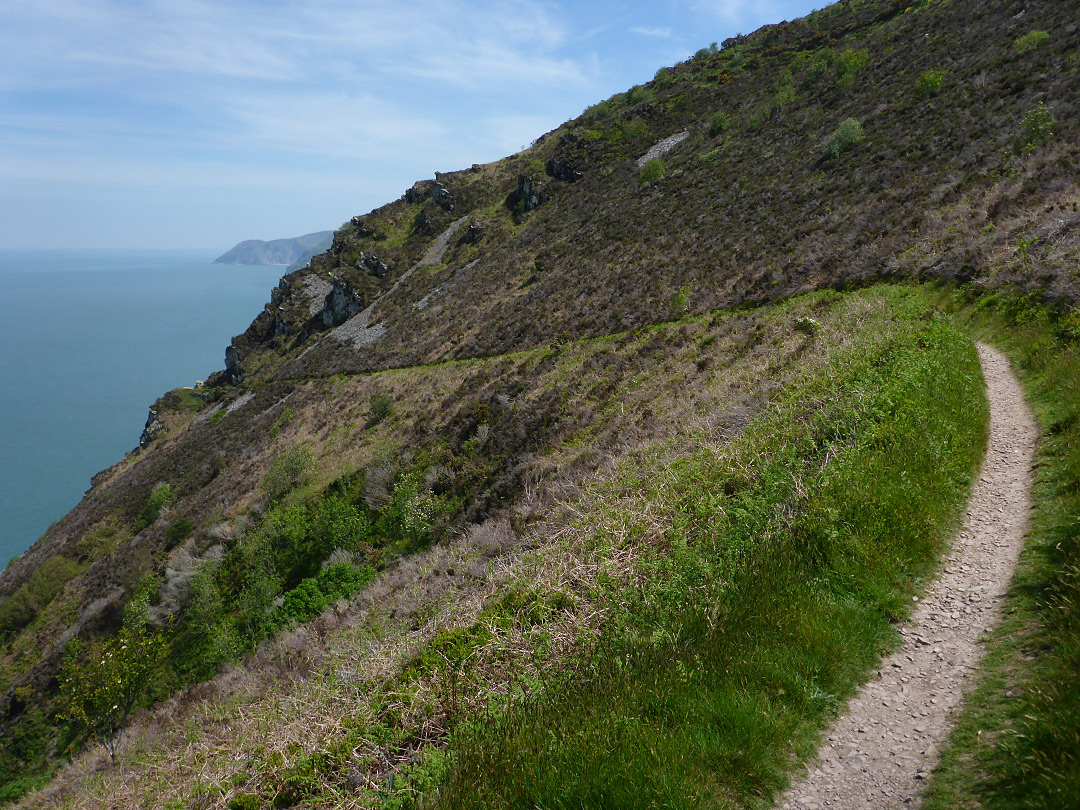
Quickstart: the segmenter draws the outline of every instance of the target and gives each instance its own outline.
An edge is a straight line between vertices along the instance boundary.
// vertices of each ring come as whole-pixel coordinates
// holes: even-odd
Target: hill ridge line
[[[989,439],[982,468],[973,488],[964,521],[942,570],[909,621],[900,630],[905,640],[901,647],[885,659],[877,673],[848,704],[847,711],[830,726],[807,774],[782,795],[776,806],[788,810],[920,807],[921,791],[934,765],[965,693],[975,686],[972,676],[984,652],[978,640],[1000,621],[999,609],[1019,559],[1031,511],[1032,463],[1038,428],[1015,375],[1003,353],[982,343],[977,345],[986,385],[990,412]]]

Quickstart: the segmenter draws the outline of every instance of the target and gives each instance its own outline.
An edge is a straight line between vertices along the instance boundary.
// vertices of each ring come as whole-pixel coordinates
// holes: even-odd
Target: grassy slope
[[[736,807],[766,801],[781,787],[792,759],[810,753],[819,730],[896,640],[890,623],[903,617],[956,521],[984,445],[986,412],[973,348],[960,334],[936,320],[920,294],[876,292],[895,306],[888,320],[774,400],[773,408],[728,449],[704,448],[675,462],[646,455],[627,461],[588,513],[583,531],[593,542],[640,545],[632,593],[618,593],[599,641],[568,677],[555,676],[546,694],[465,731],[452,749],[450,785],[437,804],[446,807]]]
[[[166,706],[169,723],[147,719],[119,768],[98,771],[89,756],[29,806],[134,806],[175,797],[177,808],[208,799],[330,806],[347,801],[410,803],[418,786],[441,783],[447,768],[441,750],[452,737],[452,807],[472,796],[493,804],[521,802],[516,768],[489,767],[492,749],[561,776],[526,785],[546,806],[650,803],[661,785],[688,799],[744,801],[767,796],[781,784],[792,754],[808,754],[816,732],[895,638],[889,623],[902,616],[955,519],[982,448],[985,411],[973,347],[931,311],[920,291],[881,288],[848,295],[813,296],[754,312],[763,333],[788,337],[750,352],[724,340],[729,315],[663,327],[654,336],[665,340],[699,324],[687,349],[713,357],[717,386],[754,379],[758,362],[789,383],[769,395],[769,410],[729,444],[712,408],[686,408],[683,390],[651,376],[630,380],[625,395],[644,388],[654,408],[683,407],[684,422],[627,455],[529,535],[537,548],[479,587],[466,585],[398,625],[386,602],[344,625],[316,631],[320,650],[306,634],[280,643],[296,669],[263,659],[247,677],[231,676],[207,698]],[[567,725],[565,745],[530,731],[537,723]],[[641,774],[640,782],[605,782],[626,767]],[[468,564],[463,557],[429,563],[437,573]],[[566,380],[583,355],[567,346]],[[559,690],[569,685],[577,714],[568,714]]]
[[[1080,409],[1080,370],[1076,351],[1080,338],[1080,319],[1075,309],[1054,309],[1039,305],[1036,299],[1005,294],[973,299],[958,293],[947,304],[970,331],[1004,348],[1018,370],[1043,431],[1037,452],[1033,518],[1027,545],[1004,609],[1004,621],[989,641],[980,686],[970,695],[930,786],[928,809],[979,808],[998,810],[1025,808],[1075,808],[1080,789],[1080,694],[1076,681],[1080,658]]]

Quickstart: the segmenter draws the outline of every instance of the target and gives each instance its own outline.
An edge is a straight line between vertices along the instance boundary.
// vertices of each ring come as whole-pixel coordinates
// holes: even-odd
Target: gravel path
[[[905,641],[848,705],[848,713],[833,724],[806,777],[782,796],[777,805],[788,810],[911,808],[921,806],[920,786],[938,760],[939,747],[952,724],[952,712],[957,708],[983,651],[977,640],[998,621],[998,609],[1017,563],[1029,517],[1032,457],[1038,429],[1005,357],[992,347],[978,345],[990,407],[990,439],[982,470],[974,487],[965,520],[941,575],[916,610],[911,622],[901,629]]]

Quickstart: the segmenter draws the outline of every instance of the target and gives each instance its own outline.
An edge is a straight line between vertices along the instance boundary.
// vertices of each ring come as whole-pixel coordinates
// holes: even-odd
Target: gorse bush
[[[191,534],[194,529],[194,525],[190,518],[185,516],[170,524],[166,532],[166,539],[168,547],[174,547]]]
[[[367,427],[373,427],[391,415],[393,411],[393,400],[389,395],[383,394],[373,395],[370,402],[370,412]]]
[[[683,285],[673,297],[670,306],[671,315],[673,319],[678,319],[684,317],[689,310],[692,291],[690,285]]]
[[[1034,30],[1016,39],[1014,43],[1014,47],[1018,54],[1023,54],[1032,51],[1049,41],[1050,37],[1049,32],[1042,30]]]
[[[852,118],[848,118],[841,123],[829,138],[824,150],[826,156],[835,158],[855,144],[864,139],[864,132],[859,120]]]

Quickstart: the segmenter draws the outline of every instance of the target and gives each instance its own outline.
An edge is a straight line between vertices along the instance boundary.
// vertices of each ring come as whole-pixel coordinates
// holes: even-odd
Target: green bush
[[[639,174],[639,183],[644,184],[655,182],[663,178],[666,168],[664,162],[659,158],[653,158],[644,164]]]
[[[673,319],[678,319],[684,317],[689,310],[692,291],[690,285],[683,285],[673,297],[670,305],[671,315]]]
[[[257,794],[238,793],[229,800],[226,806],[228,810],[262,810],[264,803]]]
[[[714,138],[721,134],[731,127],[731,118],[725,112],[719,112],[714,115],[710,124],[709,133],[709,137]]]
[[[287,450],[273,462],[262,483],[262,488],[272,501],[277,501],[306,481],[315,468],[315,457],[308,447],[301,445]]]
[[[815,82],[821,78],[829,69],[835,61],[835,56],[832,51],[827,48],[815,54],[808,67],[807,72],[803,80],[803,84],[810,84]]]
[[[847,90],[853,87],[858,76],[864,69],[870,56],[866,50],[846,50],[839,55],[836,60],[836,85],[838,89]]]
[[[695,52],[692,58],[692,61],[697,62],[705,61],[719,52],[718,43],[713,41],[708,48],[702,48]]]
[[[160,516],[161,510],[172,503],[171,487],[167,484],[162,484],[155,488],[136,521],[135,530],[137,532],[157,521]]]
[[[936,95],[942,89],[944,74],[942,71],[930,69],[923,72],[918,79],[916,86],[916,96],[921,99]]]
[[[8,597],[0,601],[0,638],[10,633],[17,632],[30,623],[38,613],[39,607],[31,595],[28,587],[24,584]]]
[[[1038,106],[1026,115],[1022,122],[1023,132],[1021,150],[1028,152],[1033,151],[1040,144],[1051,140],[1055,137],[1054,128],[1055,122],[1051,108],[1040,102]]]
[[[1049,33],[1044,30],[1034,30],[1016,39],[1014,43],[1014,47],[1018,54],[1023,54],[1032,51],[1049,41],[1050,37]]]
[[[305,579],[294,589],[285,594],[281,605],[275,608],[267,620],[267,631],[273,633],[298,622],[304,622],[316,617],[329,606],[362,590],[374,577],[375,571],[368,567],[356,567],[347,562],[327,567],[314,577]]]
[[[859,120],[852,118],[848,118],[840,124],[830,137],[825,149],[826,156],[835,158],[852,146],[864,138],[864,132]]]

